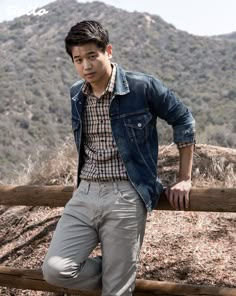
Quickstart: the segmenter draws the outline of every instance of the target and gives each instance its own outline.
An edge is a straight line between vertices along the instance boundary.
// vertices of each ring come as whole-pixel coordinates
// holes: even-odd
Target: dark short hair
[[[71,28],[67,35],[65,39],[65,45],[66,51],[70,56],[73,62],[72,51],[72,47],[74,46],[78,46],[83,45],[87,43],[94,42],[104,53],[109,42],[109,38],[108,31],[104,29],[102,25],[99,22],[91,20],[84,20],[71,27]]]

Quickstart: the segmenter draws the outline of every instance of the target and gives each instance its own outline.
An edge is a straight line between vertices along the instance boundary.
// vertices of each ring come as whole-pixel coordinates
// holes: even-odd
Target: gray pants
[[[143,202],[129,181],[107,182],[89,182],[82,180],[79,186],[66,206],[56,228],[47,254],[43,264],[43,274],[46,281],[54,285],[72,289],[85,290],[91,290],[102,289],[102,296],[131,296],[135,286],[136,270],[136,265],[144,234],[147,213]],[[101,242],[102,257],[88,257],[93,249]]]

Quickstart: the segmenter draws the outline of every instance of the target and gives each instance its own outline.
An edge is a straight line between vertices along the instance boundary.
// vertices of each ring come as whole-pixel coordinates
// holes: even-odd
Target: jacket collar
[[[115,86],[114,95],[124,95],[130,92],[129,86],[128,83],[125,72],[121,67],[116,64],[117,73],[116,74],[116,79]]]

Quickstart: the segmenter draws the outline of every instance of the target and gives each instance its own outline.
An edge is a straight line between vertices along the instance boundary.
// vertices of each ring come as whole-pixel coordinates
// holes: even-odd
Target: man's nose
[[[84,60],[84,70],[88,70],[91,69],[92,65],[89,60]]]

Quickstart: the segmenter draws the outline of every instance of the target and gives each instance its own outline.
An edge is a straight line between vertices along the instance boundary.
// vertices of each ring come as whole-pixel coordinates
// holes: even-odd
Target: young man
[[[136,265],[144,234],[147,211],[151,211],[155,207],[163,189],[157,175],[158,140],[156,126],[156,120],[158,116],[173,126],[174,140],[178,145],[180,154],[180,169],[178,182],[170,187],[166,194],[170,203],[174,208],[183,210],[189,203],[189,192],[191,188],[191,174],[194,137],[194,120],[188,109],[161,82],[150,75],[124,71],[118,64],[111,63],[112,53],[112,47],[109,43],[108,33],[97,21],[82,21],[71,28],[65,40],[66,49],[72,60],[81,79],[73,85],[70,92],[72,108],[72,126],[79,157],[77,188],[72,197],[65,207],[63,214],[57,226],[49,249],[43,265],[43,272],[45,280],[52,284],[72,289],[91,290],[102,288],[102,296],[132,295],[135,285]],[[88,258],[90,254],[100,241],[102,256]]]

